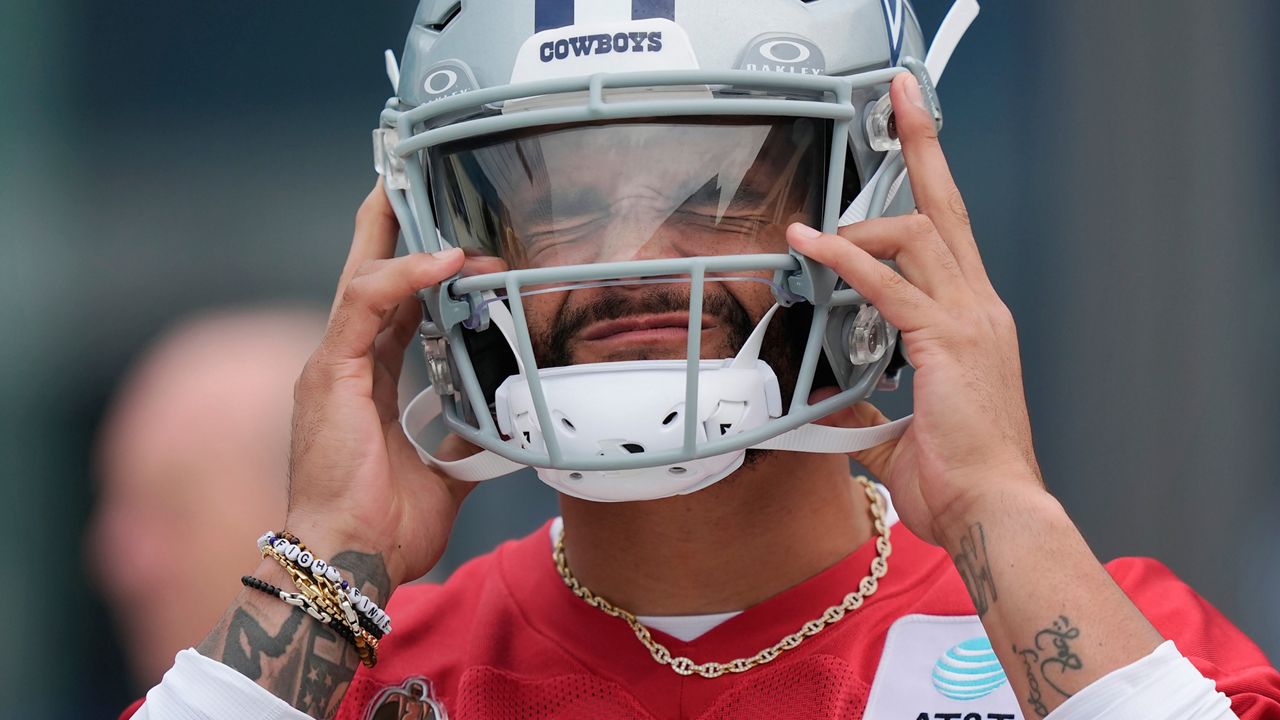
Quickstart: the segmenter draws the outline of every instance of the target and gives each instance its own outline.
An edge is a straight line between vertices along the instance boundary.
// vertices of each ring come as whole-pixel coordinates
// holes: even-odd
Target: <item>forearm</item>
[[[1102,676],[1148,655],[1163,639],[1123,593],[1095,557],[1059,503],[1046,493],[1018,491],[990,498],[965,510],[961,517],[953,518],[942,538],[967,587],[994,648],[1027,718],[1044,717],[1068,698]]]
[[[199,652],[236,670],[301,711],[315,718],[330,718],[334,716],[359,662],[355,649],[338,634],[302,611],[266,594],[246,588],[238,596],[216,627],[197,648]],[[376,603],[384,603],[390,592],[390,581],[379,555],[351,551],[334,554],[331,563]],[[276,562],[268,558],[254,572],[255,577],[282,588],[293,590],[290,578]]]

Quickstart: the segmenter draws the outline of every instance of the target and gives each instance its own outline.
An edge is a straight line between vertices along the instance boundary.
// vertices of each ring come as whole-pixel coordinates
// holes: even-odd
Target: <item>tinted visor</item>
[[[472,257],[469,273],[658,258],[786,252],[785,229],[792,221],[818,225],[825,182],[829,123],[807,118],[670,118],[550,127],[445,144],[429,150],[429,169],[436,214],[442,234]]]

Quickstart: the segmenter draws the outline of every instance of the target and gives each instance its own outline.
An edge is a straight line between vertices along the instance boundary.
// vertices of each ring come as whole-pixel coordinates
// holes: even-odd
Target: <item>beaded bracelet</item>
[[[243,585],[280,599],[287,603],[303,610],[314,618],[328,626],[351,644],[355,644],[357,638],[346,625],[318,608],[300,593],[289,593],[271,584],[251,576],[243,576],[241,580]],[[363,639],[370,647],[370,661],[365,664],[371,668],[377,661],[376,652],[378,645],[377,638],[370,636]]]
[[[326,578],[312,576],[296,566],[292,560],[269,544],[262,547],[263,557],[270,555],[289,573],[296,587],[307,599],[332,616],[344,622],[354,637],[354,645],[362,662],[369,666],[371,656],[369,645],[364,639],[365,634],[358,621],[358,615],[344,594]],[[296,558],[298,553],[290,553]]]
[[[383,629],[383,633],[389,633],[392,628],[390,624],[390,616],[373,601],[353,585],[344,580],[340,580],[340,585],[353,606],[364,615]],[[296,536],[288,530],[280,530],[279,537],[292,544],[298,545],[298,550],[306,552],[308,547]],[[325,573],[328,578],[328,570],[334,567],[321,559],[313,559],[311,566],[313,573]],[[316,564],[320,565],[320,570],[316,570]]]
[[[308,569],[315,575],[333,583],[346,595],[352,606],[381,628],[384,634],[390,631],[389,617],[376,604],[362,595],[358,589],[340,578],[335,568],[324,560],[315,557],[298,538],[285,530],[278,535],[269,532],[260,537],[258,543],[260,548],[269,545],[274,547],[291,562],[303,569]]]
[[[370,620],[362,615],[357,615],[357,620],[361,629],[370,636],[375,639],[381,639],[385,634],[381,627],[377,626]],[[345,621],[345,616],[333,617],[335,622],[341,622]],[[302,593],[287,594],[291,596],[305,597]],[[288,602],[289,598],[282,596],[282,598]],[[299,603],[293,602],[293,604],[303,607]],[[350,632],[350,626],[344,625]],[[313,605],[317,604],[308,599]],[[327,618],[321,621],[328,622]],[[330,614],[326,617],[332,617]]]
[[[377,604],[360,592],[358,588],[342,579],[336,568],[322,559],[318,558],[294,535],[286,530],[279,533],[266,532],[258,540],[259,549],[270,545],[303,570],[308,570],[318,578],[323,578],[334,584],[346,595],[352,606],[368,619],[380,628],[382,635],[391,631],[390,617]]]
[[[299,592],[295,595],[286,593],[280,598],[293,605],[310,609],[311,614],[329,615],[334,623],[343,623],[348,631],[344,636],[350,638],[363,663],[377,662],[374,652],[378,640],[391,629],[389,616],[351,584],[342,579],[336,568],[315,556],[292,532],[264,533],[256,542],[264,557],[270,555],[288,572]]]

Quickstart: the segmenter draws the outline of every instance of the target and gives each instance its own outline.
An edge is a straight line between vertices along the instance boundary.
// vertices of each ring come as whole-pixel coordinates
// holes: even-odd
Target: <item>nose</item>
[[[621,218],[609,227],[601,239],[596,262],[616,262],[644,260],[682,258],[690,256],[688,244],[676,228],[667,222],[669,215],[647,213],[642,216],[634,214]]]

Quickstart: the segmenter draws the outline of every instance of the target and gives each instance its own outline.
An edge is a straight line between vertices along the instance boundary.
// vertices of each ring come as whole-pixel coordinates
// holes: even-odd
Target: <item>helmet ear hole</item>
[[[498,387],[508,378],[519,373],[515,357],[501,332],[496,326],[491,324],[485,331],[463,333],[464,343],[486,403],[491,406]],[[470,422],[475,422],[474,418],[468,418]]]

